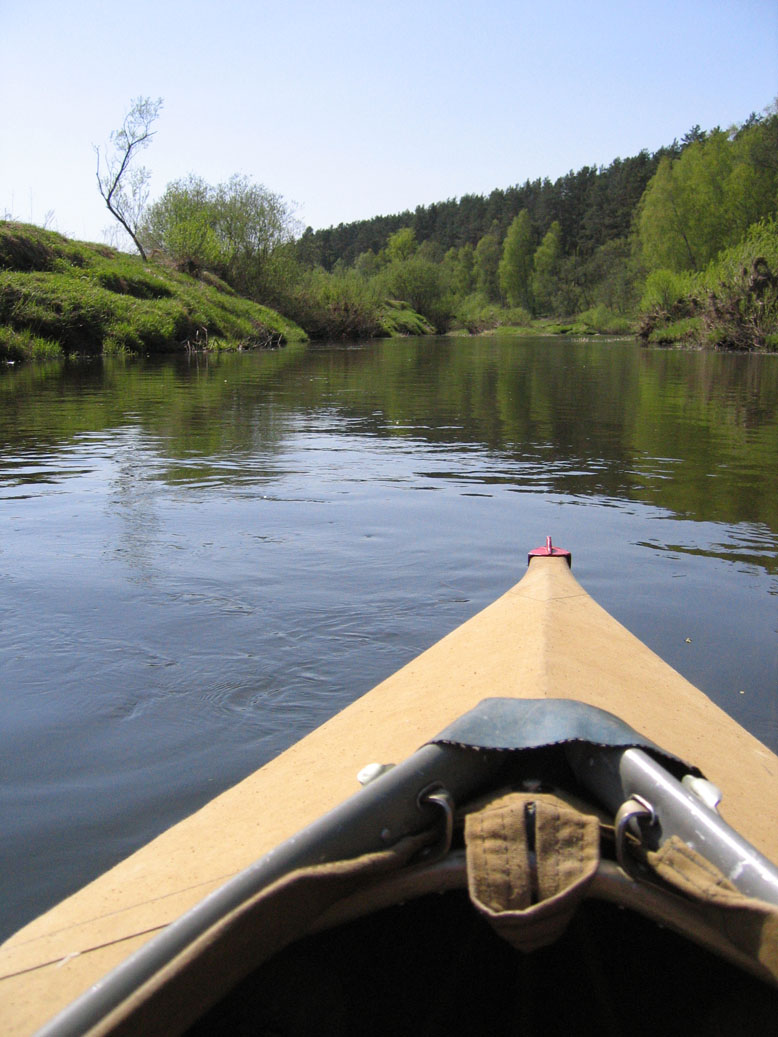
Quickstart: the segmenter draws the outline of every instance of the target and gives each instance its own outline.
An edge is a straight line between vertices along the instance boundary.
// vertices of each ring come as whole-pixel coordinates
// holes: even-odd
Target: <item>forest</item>
[[[778,207],[778,116],[774,107],[728,130],[692,128],[682,139],[655,153],[614,160],[608,167],[586,167],[553,181],[540,179],[483,196],[466,196],[403,213],[315,232],[308,228],[296,243],[297,260],[305,267],[316,266],[344,279],[351,270],[369,278],[382,278],[387,290],[401,293],[442,331],[453,324],[476,332],[501,324],[535,325],[544,317],[577,331],[635,332],[651,342],[679,342],[733,349],[778,349],[778,241],[775,218]]]
[[[311,338],[351,338],[430,333],[594,334],[639,336],[646,343],[747,351],[778,351],[778,102],[734,127],[703,130],[697,125],[667,147],[566,174],[437,203],[322,230],[300,227],[284,198],[243,175],[213,186],[194,174],[168,184],[161,196],[147,203],[148,171],[132,163],[149,143],[162,102],[139,97],[112,138],[113,152],[103,155],[98,178],[101,195],[147,267],[204,283],[266,308],[255,320],[257,333],[203,321],[201,334],[226,342],[262,341],[273,309]],[[67,305],[49,285],[52,328],[40,328],[41,284],[32,289],[22,271],[55,267],[18,264],[0,256],[4,279],[26,279],[9,303],[9,334],[53,338],[59,313],[70,311],[85,282],[70,285]],[[129,328],[127,314],[116,311],[109,338],[117,350],[162,334],[159,328]],[[200,319],[198,308],[181,298],[181,340],[189,344]],[[36,242],[48,256],[65,245]],[[75,337],[85,320],[72,316]],[[6,239],[19,235],[8,225]]]
[[[467,195],[404,212],[319,230],[296,228],[283,199],[239,178],[214,188],[193,176],[173,183],[145,214],[137,234],[149,251],[166,254],[190,272],[212,269],[238,289],[296,321],[311,337],[350,337],[384,333],[387,307],[414,312],[439,333],[458,329],[476,334],[494,329],[640,335],[646,341],[733,349],[772,350],[778,348],[778,105],[729,129],[695,127],[663,149],[573,171],[555,180],[537,180],[479,195]],[[253,227],[251,243],[236,233],[238,209],[261,212],[265,225]]]

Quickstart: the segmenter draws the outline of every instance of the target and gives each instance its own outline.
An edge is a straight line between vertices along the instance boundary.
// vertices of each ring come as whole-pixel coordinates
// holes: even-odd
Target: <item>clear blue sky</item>
[[[778,3],[774,0],[352,0],[141,0],[123,4],[96,0],[0,0],[0,216],[43,223],[76,237],[99,241],[112,222],[95,188],[93,144],[103,144],[137,95],[165,99],[156,137],[142,159],[153,174],[152,198],[170,181],[194,172],[213,184],[244,173],[294,204],[300,223],[318,228],[547,176],[553,179],[586,164],[598,165],[672,142],[695,124],[726,127],[771,104],[778,93]]]

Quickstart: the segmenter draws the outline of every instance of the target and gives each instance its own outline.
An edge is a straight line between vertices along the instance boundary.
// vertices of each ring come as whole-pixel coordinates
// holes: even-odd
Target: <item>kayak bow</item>
[[[778,983],[778,909],[778,826],[768,804],[778,803],[778,758],[597,606],[572,576],[569,556],[548,542],[530,555],[526,576],[501,598],[283,754],[16,934],[0,950],[0,998],[9,1034],[29,1033],[42,1023],[47,1037],[94,1033],[182,1032],[255,968],[292,941],[402,897],[469,884],[475,906],[504,937],[528,954],[560,937],[584,895],[627,905],[769,983]],[[498,903],[503,893],[484,879],[492,861],[495,823],[514,833],[498,852],[510,854],[529,891],[524,905]],[[317,910],[278,930],[278,919],[313,898]],[[549,861],[555,874],[569,865],[567,878],[544,892]],[[356,775],[372,760],[379,761],[355,795]],[[715,892],[699,900],[700,875]],[[749,920],[733,937],[732,917]],[[716,788],[725,790],[720,815]]]

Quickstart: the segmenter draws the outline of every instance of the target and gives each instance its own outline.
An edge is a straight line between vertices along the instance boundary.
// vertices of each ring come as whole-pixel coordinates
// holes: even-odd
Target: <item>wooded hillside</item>
[[[719,348],[778,349],[778,247],[775,222],[778,211],[778,110],[775,105],[763,115],[752,114],[741,126],[705,131],[696,125],[680,140],[652,154],[646,151],[603,167],[588,166],[552,181],[545,179],[493,191],[489,196],[469,195],[404,212],[317,231],[308,228],[293,246],[297,264],[342,279],[353,273],[380,284],[384,292],[408,302],[442,331],[452,326],[476,331],[503,324],[528,325],[536,318],[578,318],[577,329],[619,332],[631,327],[655,342],[687,341]]]
[[[418,243],[429,242],[440,253],[469,244],[474,247],[485,234],[491,233],[503,240],[513,219],[523,210],[528,210],[535,235],[540,241],[555,220],[560,225],[564,252],[589,255],[608,241],[628,235],[635,210],[662,157],[678,158],[684,145],[675,144],[652,155],[645,150],[635,157],[615,160],[607,167],[586,166],[554,181],[539,179],[504,189],[495,189],[488,196],[467,195],[390,216],[380,216],[319,231],[307,229],[300,239],[298,255],[302,261],[332,269],[338,261],[350,267],[366,250],[377,252],[386,246],[390,236],[401,228],[411,227]]]

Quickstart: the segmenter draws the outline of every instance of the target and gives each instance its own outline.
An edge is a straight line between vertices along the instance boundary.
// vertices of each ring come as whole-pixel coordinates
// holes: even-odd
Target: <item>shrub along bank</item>
[[[648,276],[641,306],[643,314],[638,334],[645,342],[664,345],[690,345],[738,351],[778,352],[778,219],[770,218],[753,225],[741,242],[723,251],[702,272],[658,270]]]

